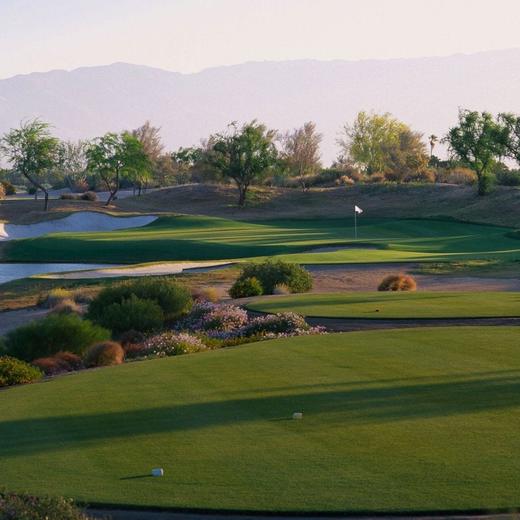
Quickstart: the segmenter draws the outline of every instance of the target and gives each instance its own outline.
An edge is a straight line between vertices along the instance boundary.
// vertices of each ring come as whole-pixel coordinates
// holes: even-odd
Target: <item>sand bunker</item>
[[[127,217],[116,217],[98,212],[77,212],[63,218],[27,225],[5,224],[0,223],[0,240],[9,240],[39,237],[50,233],[73,232],[83,232],[110,231],[114,230],[141,227],[155,221],[157,217],[149,215],[145,216]]]
[[[202,272],[226,267],[233,264],[228,261],[210,261],[208,262],[167,262],[156,264],[148,264],[132,266],[116,267],[77,271],[64,273],[52,273],[38,276],[42,278],[53,279],[92,279],[105,278],[128,277],[155,276],[178,274],[188,271],[197,271]]]

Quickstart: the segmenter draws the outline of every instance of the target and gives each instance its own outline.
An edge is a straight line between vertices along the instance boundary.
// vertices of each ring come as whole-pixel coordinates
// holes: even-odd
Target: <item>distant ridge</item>
[[[347,61],[300,60],[279,62],[255,62],[207,69],[193,74],[183,74],[145,66],[122,63],[96,67],[83,67],[69,72],[61,70],[20,75],[0,81],[0,134],[24,119],[38,116],[51,123],[60,137],[75,139],[92,137],[110,130],[136,127],[148,119],[162,128],[163,139],[169,148],[191,145],[234,120],[243,121],[256,118],[281,131],[314,119],[325,136],[323,152],[325,162],[331,161],[337,153],[335,141],[342,125],[362,109],[391,112],[425,134],[442,135],[455,120],[459,107],[499,111],[508,110],[520,112],[520,48],[466,55],[409,59]]]

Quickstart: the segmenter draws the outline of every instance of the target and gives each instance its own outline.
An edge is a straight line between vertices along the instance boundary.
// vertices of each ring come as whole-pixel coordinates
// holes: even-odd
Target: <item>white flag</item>
[[[363,210],[359,207],[356,205],[355,206],[355,213],[359,214],[363,213]]]

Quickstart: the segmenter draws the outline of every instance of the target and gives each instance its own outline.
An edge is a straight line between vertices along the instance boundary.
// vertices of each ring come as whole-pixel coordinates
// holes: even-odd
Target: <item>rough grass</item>
[[[430,262],[495,258],[509,261],[520,258],[520,241],[505,236],[511,228],[462,223],[446,220],[393,220],[364,218],[359,225],[359,247],[353,239],[353,219],[272,220],[264,221],[240,221],[209,217],[191,216],[161,217],[150,225],[141,228],[99,233],[65,233],[9,242],[4,249],[4,259],[14,261],[50,261],[114,263],[129,263],[168,260],[216,260],[239,259],[277,255],[283,259],[300,263],[346,263],[426,261]],[[318,249],[324,246],[337,246],[340,250],[323,252]]]
[[[294,338],[80,373],[43,383],[0,391],[0,471],[3,485],[15,490],[71,496],[84,501],[150,506],[311,511],[424,511],[511,508],[520,506],[518,433],[520,426],[520,354],[517,328],[450,328],[397,331],[380,331]],[[164,467],[164,478],[147,477],[152,467]],[[290,420],[294,411],[303,411],[303,421]]]
[[[428,318],[472,318],[495,317],[520,317],[520,292],[436,292],[399,293],[391,292],[384,293],[375,292],[338,293],[320,294],[305,294],[265,298],[259,298],[248,304],[248,309],[270,313],[292,311],[311,317],[381,319]]]

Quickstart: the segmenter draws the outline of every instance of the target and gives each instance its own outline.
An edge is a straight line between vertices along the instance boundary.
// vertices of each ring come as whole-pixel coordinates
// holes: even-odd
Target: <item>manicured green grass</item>
[[[248,304],[248,309],[271,313],[290,311],[313,317],[379,319],[384,318],[470,318],[493,317],[520,317],[520,293],[514,292],[356,292],[352,293],[299,294],[295,295],[260,298]]]
[[[353,219],[275,220],[248,222],[209,217],[182,216],[177,217],[164,217],[143,228],[100,233],[69,233],[11,242],[5,245],[2,252],[4,260],[19,261],[50,261],[129,263],[168,260],[206,260],[241,259],[276,255],[300,263],[316,263],[428,261],[432,262],[492,258],[511,261],[520,258],[520,241],[505,236],[511,229],[441,220],[379,220],[361,219],[358,242],[353,241]],[[332,245],[356,247],[332,252],[311,252],[316,248]]]
[[[65,495],[86,501],[136,505],[267,510],[406,511],[488,509],[520,506],[520,449],[520,353],[517,328],[489,327],[378,331],[293,338],[168,359],[136,363],[61,377],[49,382],[0,391],[0,472],[2,485],[14,490]],[[165,477],[153,478],[147,476],[153,467],[164,467]],[[303,411],[303,421],[290,419],[294,411]]]

